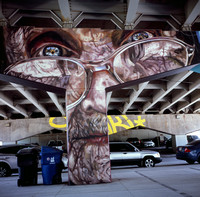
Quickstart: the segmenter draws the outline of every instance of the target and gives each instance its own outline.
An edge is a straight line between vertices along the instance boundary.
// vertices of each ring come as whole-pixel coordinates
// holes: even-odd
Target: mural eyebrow
[[[65,46],[71,50],[76,52],[77,54],[81,55],[81,46],[80,42],[67,32],[57,31],[59,32],[53,31],[47,31],[49,32],[45,32],[37,36],[33,39],[31,41],[31,38],[27,41],[26,46],[27,53],[29,57],[32,57],[33,55],[42,44],[48,43],[64,45]]]
[[[151,34],[153,37],[160,36],[161,36],[161,30],[123,30],[125,31],[118,30],[114,30],[112,34],[112,39],[113,45],[114,47],[118,47],[122,45],[127,43],[127,41],[130,42],[129,38],[130,39],[133,39],[130,37],[134,35],[134,34],[146,32],[147,34]],[[132,40],[130,41],[134,41],[136,40]]]
[[[124,40],[125,38],[126,40],[126,36],[127,38],[129,34],[130,35],[132,31],[126,30],[128,31],[114,30],[112,34],[112,42],[114,47],[119,47]]]

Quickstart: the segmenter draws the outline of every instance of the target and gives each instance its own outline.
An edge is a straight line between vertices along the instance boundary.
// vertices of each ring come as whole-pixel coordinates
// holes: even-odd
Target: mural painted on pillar
[[[6,27],[4,30],[7,59],[9,66],[4,70],[4,74],[65,89],[66,93],[67,127],[68,140],[69,178],[70,183],[75,184],[91,184],[111,181],[111,174],[109,157],[108,134],[106,111],[105,88],[110,86],[179,68],[186,66],[192,63],[195,52],[194,43],[195,31],[193,36],[189,33],[162,31],[131,31],[111,30],[89,29],[59,29],[37,28],[32,27],[10,28]]]

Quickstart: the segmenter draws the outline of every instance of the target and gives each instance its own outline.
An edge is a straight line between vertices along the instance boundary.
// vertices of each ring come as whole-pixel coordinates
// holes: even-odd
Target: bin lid
[[[16,155],[17,156],[30,154],[29,155],[31,154],[32,155],[39,155],[39,149],[34,148],[36,147],[32,148],[28,147],[29,148],[24,148],[18,151]]]
[[[54,154],[62,154],[63,152],[63,151],[56,148],[51,147],[47,146],[42,146],[41,149],[41,154],[51,153]]]

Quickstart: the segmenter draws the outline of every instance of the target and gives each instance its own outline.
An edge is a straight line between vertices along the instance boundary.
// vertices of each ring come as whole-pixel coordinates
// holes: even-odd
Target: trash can
[[[17,183],[18,187],[20,186],[35,185],[37,184],[38,170],[39,151],[38,149],[32,148],[24,148],[20,150],[19,150],[16,155],[17,157],[17,161],[19,176],[18,182]]]
[[[62,157],[63,151],[62,151],[58,149],[46,146],[42,146],[41,151],[41,164],[42,170],[43,184],[47,185],[52,184],[57,184],[62,183],[62,179],[61,175],[62,171]]]

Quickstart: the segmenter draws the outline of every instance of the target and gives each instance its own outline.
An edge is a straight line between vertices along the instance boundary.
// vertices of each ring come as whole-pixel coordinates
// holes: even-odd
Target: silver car
[[[13,145],[8,145],[0,146],[0,177],[10,176],[13,172],[17,172],[18,170],[17,160],[17,156],[16,155],[18,151],[24,148],[33,148],[33,147],[37,149],[39,154],[40,151],[40,147],[39,146],[31,145],[25,145],[11,144]],[[68,154],[64,153],[62,155],[62,168],[65,169],[68,167],[68,160],[67,155]],[[39,158],[38,168],[40,169],[41,167],[41,161]]]
[[[0,146],[0,177],[9,176],[13,173],[11,172],[17,171],[18,168],[17,163],[17,159],[16,155],[18,151],[24,148],[33,147],[32,145],[24,145],[12,144],[10,145],[6,145]]]
[[[159,152],[146,150],[140,151],[138,148],[131,144],[127,142],[111,142],[109,143],[110,147],[110,156],[111,164],[112,166],[117,165],[137,165],[140,167],[154,167],[156,163],[160,163],[162,160],[162,159]]]
[[[148,139],[143,139],[142,141],[141,139],[142,147],[146,147],[144,148],[149,147],[155,147],[155,144],[152,140]]]

